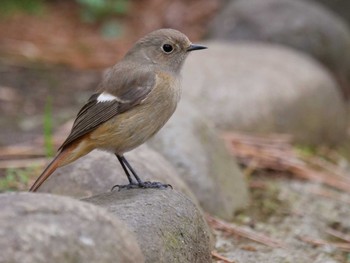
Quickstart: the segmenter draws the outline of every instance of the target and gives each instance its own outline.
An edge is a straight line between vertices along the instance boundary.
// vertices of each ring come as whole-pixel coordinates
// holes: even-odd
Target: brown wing
[[[96,93],[91,96],[86,104],[82,108],[77,115],[70,134],[63,144],[60,146],[59,150],[63,149],[66,146],[77,139],[93,130],[103,123],[115,116],[128,110],[142,102],[153,88],[155,82],[155,78],[154,74],[144,72],[134,81],[126,81],[123,83],[117,82],[113,84],[120,84],[121,86],[115,88],[114,93],[110,92],[109,93],[118,97],[118,100],[99,102],[97,99],[101,93]],[[125,87],[126,84],[130,87]]]

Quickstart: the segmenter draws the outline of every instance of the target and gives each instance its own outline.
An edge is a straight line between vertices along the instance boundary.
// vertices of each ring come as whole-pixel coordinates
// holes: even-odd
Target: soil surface
[[[291,178],[284,174],[277,176],[266,175],[262,177],[254,176],[255,184],[260,186],[252,189],[252,195],[251,206],[237,214],[235,223],[248,229],[267,236],[283,244],[282,248],[274,248],[243,238],[235,237],[221,231],[215,231],[217,239],[216,246],[218,253],[237,263],[254,263],[258,262],[275,263],[317,263],[350,262],[349,243],[330,234],[333,229],[350,237],[350,194],[341,193],[316,183],[312,183]],[[330,243],[347,243],[347,252],[333,245],[316,245],[321,240]],[[258,177],[259,183],[255,181]]]

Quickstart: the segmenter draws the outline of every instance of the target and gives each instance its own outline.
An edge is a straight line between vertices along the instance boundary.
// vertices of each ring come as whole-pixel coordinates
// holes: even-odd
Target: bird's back
[[[109,150],[113,152],[122,153],[133,149],[146,141],[161,129],[174,112],[181,95],[181,89],[179,77],[166,71],[154,70],[154,83],[153,87],[145,98],[137,105],[131,109],[120,114],[111,119],[90,133],[90,139],[96,143],[97,147],[105,150]]]

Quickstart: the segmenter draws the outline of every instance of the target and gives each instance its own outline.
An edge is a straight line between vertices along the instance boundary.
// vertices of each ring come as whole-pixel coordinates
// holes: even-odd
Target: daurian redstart
[[[192,44],[186,36],[180,32],[172,29],[159,29],[147,35],[134,44],[122,60],[110,69],[101,82],[97,93],[93,94],[79,112],[76,118],[69,136],[60,147],[56,156],[31,187],[30,191],[36,191],[40,186],[57,168],[68,164],[96,149],[108,151],[116,155],[129,181],[128,185],[118,185],[119,188],[164,188],[170,186],[159,182],[145,182],[141,180],[122,154],[142,144],[159,131],[172,115],[175,110],[181,94],[180,77],[180,71],[184,61],[190,51],[203,49],[207,47]],[[132,179],[130,172],[135,177],[136,182]]]

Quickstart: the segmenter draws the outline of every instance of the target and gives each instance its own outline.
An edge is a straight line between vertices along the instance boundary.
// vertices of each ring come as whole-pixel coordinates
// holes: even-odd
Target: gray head
[[[134,61],[138,63],[157,66],[161,67],[162,69],[166,69],[175,73],[179,72],[185,59],[190,51],[204,49],[207,47],[192,44],[188,38],[182,33],[173,29],[160,29],[150,33],[136,42],[126,55],[125,59]]]

